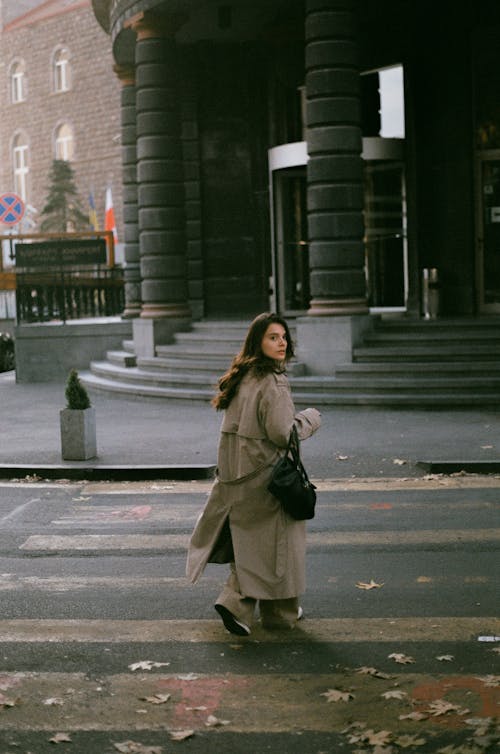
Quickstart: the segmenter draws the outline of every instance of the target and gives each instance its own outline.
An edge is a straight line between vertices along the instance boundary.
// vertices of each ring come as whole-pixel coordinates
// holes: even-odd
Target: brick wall
[[[29,172],[27,201],[39,211],[44,205],[47,193],[49,168],[55,155],[54,137],[56,128],[65,121],[72,126],[75,144],[73,165],[82,208],[87,213],[89,189],[93,190],[99,224],[103,228],[105,189],[109,184],[112,188],[119,240],[123,241],[120,124],[120,83],[114,74],[110,39],[96,22],[89,0],[83,7],[81,2],[45,20],[4,30],[0,37],[0,193],[15,190],[11,151],[13,135],[20,129],[26,134],[29,146]],[[55,49],[62,46],[69,50],[72,80],[71,90],[54,94],[52,82],[52,58]],[[24,59],[26,66],[27,97],[23,103],[10,103],[9,66],[13,59]]]

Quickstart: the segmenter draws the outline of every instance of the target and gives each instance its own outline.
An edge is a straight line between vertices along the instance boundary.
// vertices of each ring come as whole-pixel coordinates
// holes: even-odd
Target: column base
[[[333,376],[336,366],[341,364],[352,363],[353,348],[360,344],[365,333],[373,328],[373,317],[369,315],[339,316],[327,316],[323,315],[318,317],[307,316],[296,319],[297,346],[296,353],[298,361],[304,364],[308,374]]]
[[[121,319],[132,319],[140,316],[141,310],[141,302],[131,303],[127,304],[124,310],[121,315]]]
[[[191,313],[188,305],[184,303],[174,304],[154,304],[148,303],[142,305],[140,317],[144,319],[169,318],[182,318],[187,317],[191,318]]]
[[[134,351],[137,357],[154,357],[156,354],[156,346],[161,345],[165,345],[174,341],[174,336],[176,332],[187,331],[191,328],[191,317],[170,317],[160,318],[137,318],[133,320],[133,331]]]
[[[366,299],[362,298],[348,299],[312,299],[307,315],[310,316],[340,316],[345,315],[368,314],[369,308]]]

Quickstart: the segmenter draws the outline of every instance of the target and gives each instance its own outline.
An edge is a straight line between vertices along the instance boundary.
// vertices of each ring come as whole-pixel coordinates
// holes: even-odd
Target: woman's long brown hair
[[[287,342],[285,361],[291,359],[294,354],[293,345],[288,325],[284,319],[275,313],[262,313],[255,318],[249,328],[242,349],[234,358],[229,369],[218,381],[218,391],[210,403],[218,410],[223,410],[227,408],[236,394],[241,381],[245,375],[252,369],[260,376],[273,371],[279,371],[274,360],[267,357],[263,354],[261,346],[264,335],[270,324],[280,324],[285,330]]]

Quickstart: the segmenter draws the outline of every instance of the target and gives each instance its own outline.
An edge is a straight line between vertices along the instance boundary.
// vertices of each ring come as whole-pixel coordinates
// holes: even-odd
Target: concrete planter
[[[62,458],[65,460],[85,460],[96,457],[97,453],[96,438],[96,426],[95,409],[92,407],[82,410],[65,408],[60,411],[60,423]]]

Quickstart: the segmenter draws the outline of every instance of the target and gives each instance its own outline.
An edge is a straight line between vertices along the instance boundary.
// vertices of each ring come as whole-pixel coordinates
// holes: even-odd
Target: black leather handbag
[[[268,489],[280,502],[285,512],[295,520],[306,520],[311,519],[315,516],[316,488],[310,481],[300,458],[299,440],[296,426],[293,425],[285,455],[278,461],[274,467]]]

